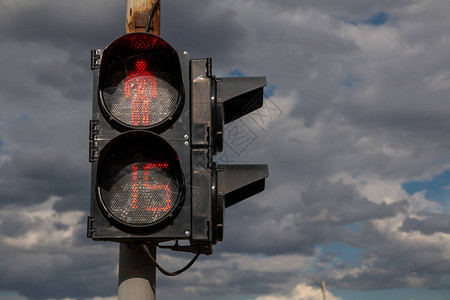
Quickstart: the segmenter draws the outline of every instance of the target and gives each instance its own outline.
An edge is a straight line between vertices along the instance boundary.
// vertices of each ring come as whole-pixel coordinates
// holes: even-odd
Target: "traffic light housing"
[[[92,56],[94,79],[93,114],[91,124],[90,160],[92,164],[91,193],[91,213],[88,226],[88,235],[95,240],[128,241],[153,239],[157,242],[174,239],[183,239],[189,236],[191,213],[189,181],[190,173],[190,151],[186,139],[190,131],[190,118],[188,70],[189,60],[186,54],[175,51],[172,46],[157,36],[144,33],[133,33],[121,37],[112,42],[105,50],[94,50]]]
[[[88,219],[88,237],[97,240],[121,242],[156,243],[174,240],[175,244],[168,247],[174,250],[210,254],[214,244],[223,239],[224,209],[264,189],[264,178],[268,176],[267,165],[217,165],[214,161],[214,156],[223,149],[223,129],[224,125],[262,106],[263,88],[266,84],[265,77],[219,78],[213,77],[211,59],[201,59],[189,60],[187,52],[176,51],[172,46],[161,38],[148,33],[132,33],[119,37],[106,48],[92,51],[92,68],[94,72],[93,112],[90,124],[90,159],[92,163],[90,215]],[[180,245],[181,239],[189,242]]]

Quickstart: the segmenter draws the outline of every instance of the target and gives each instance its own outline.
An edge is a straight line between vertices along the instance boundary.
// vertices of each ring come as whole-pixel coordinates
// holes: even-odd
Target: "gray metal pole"
[[[131,247],[126,244],[122,243],[120,245],[119,270],[118,300],[155,300],[156,284],[156,268],[145,251],[142,246]],[[156,244],[152,245],[148,245],[148,249],[156,260]]]

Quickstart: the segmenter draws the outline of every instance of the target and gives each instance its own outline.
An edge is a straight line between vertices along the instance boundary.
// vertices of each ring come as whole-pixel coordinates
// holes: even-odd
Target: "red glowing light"
[[[146,163],[142,168],[141,174],[138,173],[139,169],[137,165],[132,166],[133,173],[132,171],[132,209],[138,209],[139,191],[139,187],[143,185],[147,190],[160,190],[164,191],[165,197],[165,206],[148,206],[144,209],[148,212],[165,212],[169,211],[172,207],[172,200],[171,198],[172,194],[171,189],[168,184],[162,185],[149,183],[149,170],[156,169],[168,169],[169,166],[168,163]]]
[[[141,59],[136,61],[134,71],[128,74],[124,84],[124,96],[131,99],[131,121],[134,126],[148,126],[150,123],[150,99],[158,96],[158,84],[154,75],[147,68],[147,60]]]

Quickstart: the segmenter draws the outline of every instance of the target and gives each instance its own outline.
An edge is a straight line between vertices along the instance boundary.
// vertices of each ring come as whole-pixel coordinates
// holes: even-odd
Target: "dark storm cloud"
[[[89,84],[91,80],[90,63],[90,49],[105,47],[112,39],[122,34],[125,26],[114,21],[125,11],[122,1],[111,1],[107,6],[101,1],[78,1],[74,2],[56,1],[37,1],[31,2],[21,1],[17,5],[7,2],[0,4],[0,33],[3,39],[2,50],[2,63],[10,71],[1,75],[5,91],[11,90],[8,99],[24,100],[30,98],[43,98],[38,94],[44,88],[57,90],[64,96],[79,100],[88,100],[85,93],[91,89]]]
[[[10,255],[11,263],[2,262],[1,265],[4,271],[0,277],[0,289],[20,291],[21,294],[31,299],[41,300],[48,299],[49,296],[61,299],[67,297],[67,295],[81,299],[100,294],[109,295],[116,293],[117,285],[117,275],[115,271],[116,265],[110,262],[118,260],[118,256],[111,253],[111,251],[105,252],[101,255],[96,254],[90,258],[85,253],[81,255],[80,250],[74,251],[66,250],[64,254],[39,251],[22,252]],[[107,250],[105,249],[98,250],[102,251]]]
[[[95,45],[103,40],[106,44],[115,33],[118,36],[122,34],[125,29],[125,8],[126,2],[117,0],[108,2],[96,0],[92,1],[81,0],[72,2],[68,1],[47,0],[45,1],[17,1],[16,6],[10,1],[3,2],[0,6],[0,33],[5,39],[20,42],[29,41],[27,42],[47,43],[71,49],[66,47],[76,47],[81,43],[94,45],[92,47],[100,47],[103,45]],[[116,22],[119,17],[123,22]]]
[[[11,158],[3,166],[1,186],[2,206],[11,203],[34,203],[45,200],[51,195],[59,195],[64,197],[63,204],[56,204],[61,209],[85,208],[88,199],[89,169],[87,154],[88,122],[92,96],[92,74],[90,70],[90,49],[104,47],[115,37],[123,33],[125,21],[120,24],[114,20],[124,15],[124,4],[109,2],[107,6],[103,1],[79,1],[75,2],[53,1],[17,2],[17,6],[9,2],[0,3],[0,32],[5,42],[1,45],[2,51],[0,62],[8,71],[0,75],[1,94],[0,101],[2,108],[0,115],[1,138],[5,141],[5,146],[0,150]]]
[[[379,65],[371,64],[366,67],[372,69],[360,77],[360,81],[354,88],[354,93],[347,100],[335,108],[349,119],[354,124],[375,130],[387,128],[394,133],[401,135],[408,135],[408,139],[425,140],[422,142],[430,142],[441,136],[450,129],[447,120],[450,110],[445,99],[447,99],[447,89],[444,84],[442,88],[432,87],[445,74],[440,71],[439,61],[448,55],[439,46],[432,58],[427,52],[419,52],[413,55],[389,58],[391,60],[380,61]],[[377,98],[375,102],[371,98],[366,96],[369,90]],[[395,59],[403,63],[399,64],[392,64]],[[444,141],[446,148],[449,144]],[[402,139],[402,143],[407,142]]]
[[[224,251],[272,254],[286,253],[290,251],[307,255],[311,255],[317,245],[329,242],[342,242],[353,244],[359,239],[368,243],[370,237],[362,238],[366,234],[366,230],[356,231],[349,229],[347,225],[358,224],[367,224],[372,220],[381,220],[394,217],[398,214],[406,212],[408,205],[406,201],[389,204],[384,203],[378,204],[358,195],[355,191],[353,186],[347,185],[341,182],[325,182],[320,184],[312,184],[309,189],[301,194],[298,200],[292,202],[293,207],[289,211],[277,209],[275,203],[273,208],[259,209],[256,201],[246,205],[240,205],[239,209],[231,207],[227,213],[225,236],[228,242],[224,246]]]
[[[166,39],[177,49],[187,50],[190,54],[192,58],[207,57],[212,57],[216,59],[226,59],[232,53],[239,49],[239,43],[245,37],[246,29],[236,18],[236,13],[237,7],[231,7],[222,5],[221,1],[215,1],[199,0],[194,4],[184,1],[168,1],[163,4],[162,11],[167,17],[162,19],[161,28],[161,36]]]
[[[307,219],[308,216],[318,216],[325,209],[330,215],[324,216],[324,221],[328,222],[332,225],[341,225],[376,219],[383,219],[393,217],[402,212],[405,213],[408,205],[406,201],[397,203],[389,204],[384,203],[378,204],[368,200],[369,199],[359,197],[352,186],[349,186],[341,182],[333,183],[327,182],[322,184],[313,186],[307,191],[302,194],[302,208],[303,219]]]
[[[382,0],[378,0],[374,3],[368,4],[367,2],[356,0],[343,0],[339,1],[327,0],[309,0],[300,2],[293,0],[284,0],[275,2],[277,6],[281,6],[290,9],[299,9],[297,8],[309,9],[313,8],[325,12],[334,16],[348,19],[352,21],[364,21],[377,14],[379,11],[396,9],[412,3],[415,0],[402,0],[396,1]]]
[[[35,78],[36,84],[49,87],[60,91],[62,96],[71,99],[85,101],[88,99],[86,91],[91,89],[90,83],[91,73],[88,67],[89,59],[87,51],[83,56],[83,59],[79,59],[82,55],[78,57],[69,56],[66,61],[60,61],[57,59],[53,59],[41,62],[36,62],[29,67],[29,75]]]
[[[86,239],[81,240],[78,236],[85,235],[84,221],[81,226],[77,221],[85,218],[83,213],[74,211],[59,213],[52,207],[55,202],[62,201],[55,198],[34,206],[14,206],[4,207],[0,212],[1,225],[0,230],[0,255],[9,259],[0,260],[0,268],[4,271],[0,275],[0,290],[13,290],[30,299],[48,299],[49,295],[59,298],[65,298],[69,294],[75,297],[83,298],[100,294],[113,294],[116,288],[117,245],[96,244]]]
[[[450,261],[447,259],[442,259],[442,250],[437,246],[433,247],[427,246],[418,246],[412,247],[412,244],[402,245],[394,242],[389,245],[373,250],[367,251],[365,255],[367,259],[371,261],[366,270],[362,270],[357,276],[349,275],[346,276],[336,283],[341,287],[348,287],[356,285],[365,290],[374,288],[383,289],[396,288],[400,286],[413,288],[422,285],[428,288],[448,288],[446,281],[445,276],[450,270]],[[389,274],[385,270],[390,270]],[[330,278],[330,282],[334,280]]]
[[[86,101],[86,108],[80,110],[76,103],[80,101],[68,101],[63,97],[56,96],[51,92],[44,92],[43,95],[38,95],[24,102],[1,98],[2,106],[8,110],[10,115],[0,114],[0,119],[4,121],[0,125],[2,130],[0,134],[5,143],[0,152],[10,158],[2,164],[3,171],[0,175],[0,181],[2,200],[1,206],[10,203],[25,205],[45,200],[51,195],[58,195],[70,197],[78,194],[78,199],[72,204],[67,206],[80,208],[83,202],[87,197],[88,174],[87,149],[86,145],[89,109]],[[79,113],[85,111],[84,117]]]
[[[426,215],[424,219],[419,219],[411,217],[406,218],[400,230],[405,232],[418,231],[426,235],[431,235],[439,232],[446,233],[450,233],[450,215],[446,214],[430,214]]]
[[[23,152],[12,156],[12,161],[7,162],[2,166],[6,175],[1,176],[2,179],[0,195],[2,199],[1,205],[16,204],[24,205],[41,202],[47,199],[49,195],[59,195],[65,197],[64,205],[66,210],[85,208],[85,201],[87,200],[89,180],[86,173],[74,166],[61,162],[68,161],[67,156],[55,156],[46,158],[42,153]],[[35,191],[31,194],[29,190]],[[20,163],[15,162],[20,161]]]
[[[422,176],[442,163],[448,155],[449,142],[445,138],[449,129],[448,86],[446,30],[445,16],[433,21],[435,2],[414,10],[402,8],[414,1],[313,0],[309,1],[201,1],[194,2],[162,0],[162,36],[179,49],[188,50],[193,57],[213,57],[215,75],[225,76],[232,72],[267,76],[275,91],[272,96],[280,107],[279,113],[264,126],[252,125],[257,137],[249,149],[232,157],[234,163],[269,163],[270,171],[265,192],[226,210],[225,241],[215,246],[215,255],[206,258],[180,277],[168,279],[158,275],[158,295],[170,300],[176,295],[185,299],[210,299],[213,293],[218,296],[270,293],[277,286],[299,279],[289,271],[269,272],[252,269],[242,271],[230,255],[253,257],[257,254],[301,254],[321,262],[315,271],[331,286],[353,288],[406,287],[420,279],[424,287],[442,287],[448,265],[436,265],[445,255],[443,246],[434,240],[437,235],[447,233],[448,215],[443,213],[416,217],[408,215],[414,207],[407,195],[391,193],[386,201],[377,193],[409,179]],[[0,228],[0,256],[9,258],[0,261],[0,290],[14,290],[32,299],[107,296],[116,294],[117,245],[94,242],[87,240],[85,222],[89,204],[88,122],[91,114],[92,76],[90,69],[90,50],[103,47],[124,32],[125,1],[41,1],[7,0],[0,3],[0,63],[4,72],[0,72],[0,206],[3,211]],[[347,261],[335,253],[317,254],[318,246],[337,242],[360,249],[362,261]],[[47,216],[23,215],[53,196],[61,200],[47,204]],[[388,23],[371,26],[367,21],[381,12],[389,14]],[[74,212],[78,214],[68,223],[57,217]],[[375,181],[372,192],[360,191]],[[439,4],[439,11],[447,12],[445,4]],[[352,183],[340,180],[340,176],[353,179]],[[296,272],[310,271],[307,264]]]
[[[15,237],[20,236],[24,234],[30,230],[36,225],[34,221],[29,218],[25,218],[17,213],[13,213],[2,217],[2,221],[0,225],[0,233],[6,236],[11,237]]]
[[[235,265],[229,265],[225,264],[219,269],[209,269],[191,270],[192,273],[178,278],[162,278],[159,282],[158,286],[164,294],[163,298],[185,297],[193,296],[197,299],[211,299],[211,294],[220,295],[228,295],[228,297],[243,295],[257,295],[261,293],[270,293],[273,286],[285,283],[290,280],[291,274],[283,273],[274,273],[247,271],[242,271]],[[180,289],[183,287],[192,287],[187,290]],[[229,277],[228,274],[235,274]]]

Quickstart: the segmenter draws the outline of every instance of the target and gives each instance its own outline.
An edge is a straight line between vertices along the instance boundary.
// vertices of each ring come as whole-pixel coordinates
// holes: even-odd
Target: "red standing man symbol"
[[[131,121],[134,126],[150,126],[150,101],[158,95],[158,85],[155,77],[147,68],[147,62],[143,59],[135,61],[135,67],[133,71],[129,73],[124,83],[124,93],[125,97],[131,100]]]

